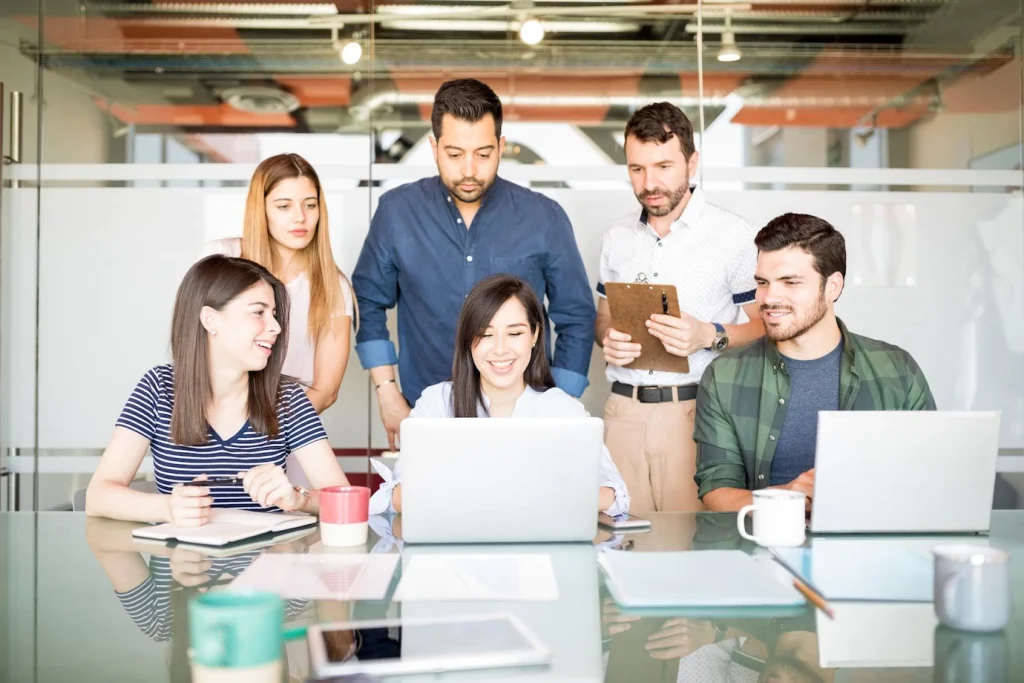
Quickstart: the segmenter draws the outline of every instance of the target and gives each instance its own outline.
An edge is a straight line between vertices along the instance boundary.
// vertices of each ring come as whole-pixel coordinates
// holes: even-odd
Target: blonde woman
[[[335,264],[330,243],[327,208],[321,183],[313,167],[298,154],[280,154],[266,159],[256,168],[250,183],[246,205],[242,238],[216,240],[205,247],[201,257],[217,254],[248,259],[262,265],[286,285],[290,306],[287,348],[282,373],[298,381],[318,415],[336,401],[349,359],[352,322],[356,317],[353,292],[349,281]],[[301,467],[293,456],[289,456],[288,465],[298,484],[309,485]]]
[[[202,255],[220,254],[248,259],[265,267],[286,285],[290,301],[289,335],[283,374],[299,380],[317,413],[321,413],[335,402],[347,366],[354,309],[354,297],[348,280],[335,265],[330,243],[327,209],[320,180],[311,165],[297,154],[281,154],[266,159],[257,167],[250,184],[245,212],[243,237],[219,240],[207,244]]]

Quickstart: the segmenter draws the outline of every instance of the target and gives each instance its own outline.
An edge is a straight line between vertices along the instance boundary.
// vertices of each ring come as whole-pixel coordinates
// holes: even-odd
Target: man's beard
[[[687,178],[683,185],[677,188],[668,195],[660,189],[651,192],[645,191],[635,195],[650,216],[661,217],[671,214],[675,210],[685,197],[689,189],[689,179]],[[650,206],[643,201],[651,196],[665,196],[669,199],[663,206]]]
[[[493,182],[493,178],[487,181],[474,177],[463,177],[451,182],[446,181],[446,186],[452,196],[464,203],[474,203],[480,200],[486,193]],[[472,183],[477,186],[471,191],[467,192],[463,190],[458,186],[465,183]]]
[[[823,290],[815,307],[798,317],[792,308],[783,306],[771,306],[763,305],[759,308],[764,323],[766,336],[773,342],[780,342],[789,341],[802,335],[824,318],[828,310]],[[787,325],[770,324],[764,312],[772,310],[788,311],[791,315]]]

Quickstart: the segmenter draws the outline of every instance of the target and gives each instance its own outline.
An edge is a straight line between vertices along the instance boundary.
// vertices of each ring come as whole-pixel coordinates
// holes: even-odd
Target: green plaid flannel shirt
[[[790,393],[790,379],[783,359],[771,341],[763,337],[757,341],[721,354],[704,372],[697,395],[694,437],[697,448],[696,480],[701,498],[710,491],[724,487],[752,490],[768,487],[771,463],[785,417]],[[851,333],[838,321],[844,342],[840,374],[840,410],[935,410],[936,406],[924,374],[909,353],[898,347]]]

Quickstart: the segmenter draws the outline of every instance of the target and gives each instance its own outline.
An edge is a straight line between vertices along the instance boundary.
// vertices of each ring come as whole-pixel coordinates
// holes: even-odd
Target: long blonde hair
[[[310,288],[310,301],[308,335],[314,343],[322,329],[329,329],[331,317],[343,300],[339,277],[344,277],[334,260],[329,237],[327,208],[321,183],[313,167],[301,156],[289,153],[269,157],[259,164],[251,179],[246,205],[242,243],[242,257],[260,264],[275,274],[280,274],[277,253],[272,244],[266,212],[266,197],[281,180],[292,178],[308,177],[316,187],[319,209],[319,219],[313,239],[300,255]]]

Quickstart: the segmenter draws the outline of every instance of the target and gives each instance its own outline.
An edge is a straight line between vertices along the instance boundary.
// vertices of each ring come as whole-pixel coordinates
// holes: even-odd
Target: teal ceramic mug
[[[194,683],[231,683],[236,680],[248,683],[278,683],[283,677],[283,602],[277,594],[258,592],[217,592],[200,594],[189,603],[189,637],[192,674]]]

